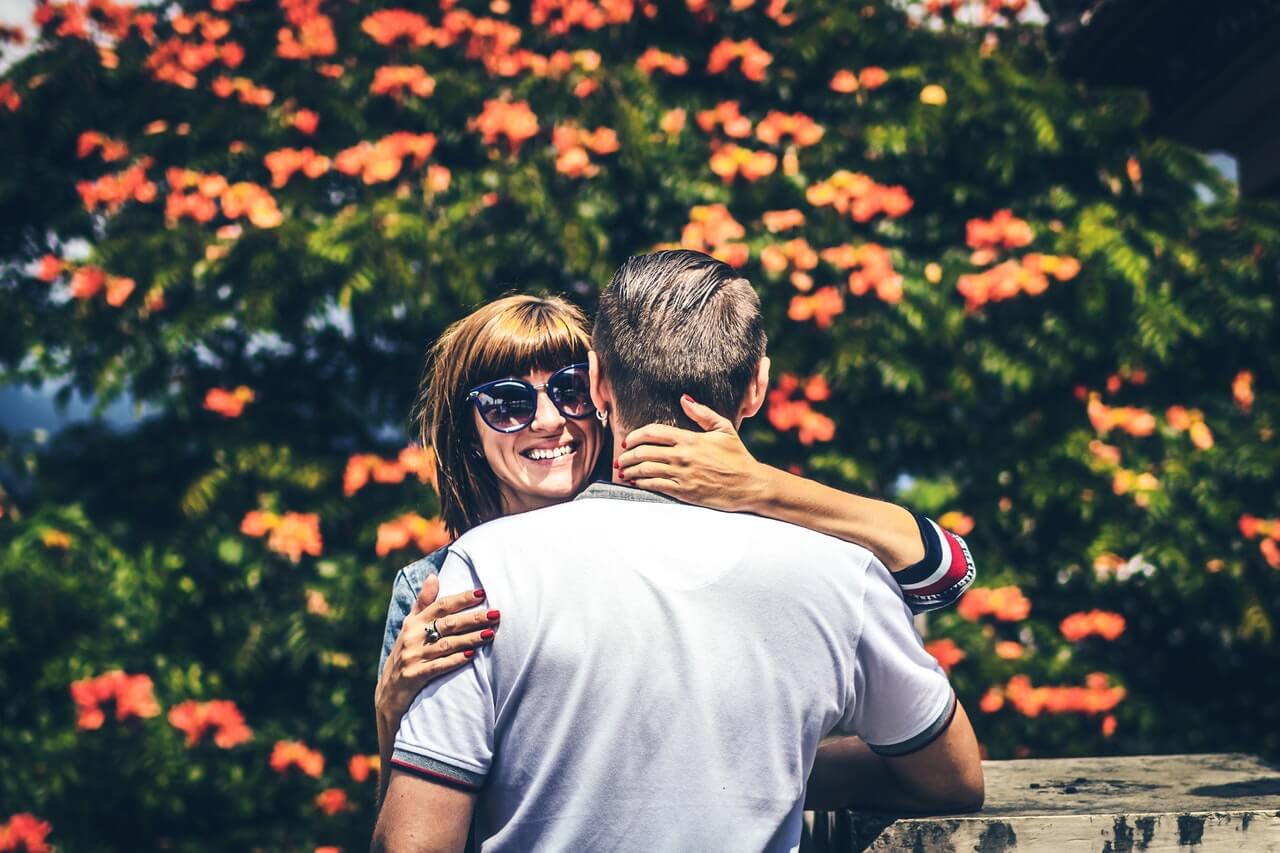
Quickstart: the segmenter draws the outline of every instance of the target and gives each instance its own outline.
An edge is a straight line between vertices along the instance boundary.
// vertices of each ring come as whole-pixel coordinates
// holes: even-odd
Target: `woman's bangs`
[[[554,371],[570,364],[587,361],[588,339],[580,316],[575,317],[567,308],[545,303],[533,303],[518,306],[496,317],[481,331],[473,369],[477,383],[510,376],[523,376],[534,371]]]

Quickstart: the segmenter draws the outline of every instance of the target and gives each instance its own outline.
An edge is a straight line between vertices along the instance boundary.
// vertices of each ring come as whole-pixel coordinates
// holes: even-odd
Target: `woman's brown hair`
[[[497,299],[450,325],[428,351],[414,415],[423,445],[434,449],[442,521],[453,537],[503,514],[499,483],[482,452],[471,405],[466,396],[469,389],[487,381],[510,376],[519,377],[536,370],[553,371],[570,364],[586,361],[589,343],[585,314],[575,305],[555,296],[513,295]]]

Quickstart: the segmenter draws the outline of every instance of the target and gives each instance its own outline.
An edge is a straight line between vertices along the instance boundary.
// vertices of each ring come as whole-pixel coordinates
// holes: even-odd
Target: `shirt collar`
[[[678,504],[679,501],[661,494],[622,484],[604,481],[595,481],[575,497],[575,500],[594,499],[603,498],[627,501],[672,504]]]

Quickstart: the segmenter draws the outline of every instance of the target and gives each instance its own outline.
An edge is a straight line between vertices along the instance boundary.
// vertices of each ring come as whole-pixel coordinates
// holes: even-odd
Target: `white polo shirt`
[[[440,573],[441,596],[481,586],[503,619],[495,638],[469,665],[433,682],[419,694],[401,723],[392,763],[437,781],[478,791],[475,830],[485,851],[577,850],[608,851],[790,851],[798,848],[805,786],[820,738],[831,733],[857,734],[882,753],[901,754],[926,745],[949,725],[956,701],[946,678],[914,633],[908,609],[886,568],[865,549],[805,529],[755,516],[696,508],[629,487],[597,482],[571,503],[493,521],[467,533],[453,545]]]

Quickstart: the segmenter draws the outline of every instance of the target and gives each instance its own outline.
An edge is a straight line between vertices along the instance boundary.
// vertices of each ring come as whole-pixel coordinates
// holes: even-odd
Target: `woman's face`
[[[538,391],[536,414],[529,426],[515,433],[503,433],[489,427],[472,406],[475,426],[485,458],[498,480],[503,499],[503,508],[509,514],[548,506],[568,500],[585,486],[595,466],[599,451],[599,427],[595,418],[575,419],[564,417],[543,390]],[[519,377],[535,386],[544,384],[552,372],[537,370]]]

